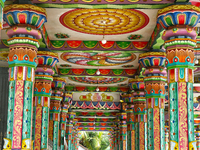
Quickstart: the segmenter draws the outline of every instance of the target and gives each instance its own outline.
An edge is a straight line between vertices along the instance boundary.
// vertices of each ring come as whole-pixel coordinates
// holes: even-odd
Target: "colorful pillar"
[[[168,127],[165,127],[165,150],[169,150],[169,132]]]
[[[72,150],[72,132],[73,124],[73,120],[75,117],[76,113],[72,112],[68,112],[67,119],[68,123],[67,121],[66,128],[66,139],[68,147],[68,150]]]
[[[76,140],[77,133],[77,131],[78,125],[77,127],[78,119],[73,119],[73,123],[72,134],[72,150],[75,150],[77,138]]]
[[[166,62],[168,82],[169,100],[169,120],[170,126],[169,130],[170,144],[170,150],[178,149],[181,150],[196,149],[196,143],[194,135],[194,122],[193,99],[193,92],[194,70],[194,47],[196,44],[196,38],[197,34],[195,30],[193,29],[199,21],[200,15],[200,8],[190,5],[173,5],[162,9],[158,11],[158,21],[166,31],[164,31],[163,36],[163,40],[166,40],[164,45],[166,50],[167,56]]]
[[[166,56],[165,52],[149,52],[141,54],[140,53],[139,59],[139,63],[146,69],[144,73],[145,77],[144,76],[145,88],[145,93],[147,105],[147,133],[148,139],[147,143],[148,149],[153,150],[161,150],[165,149],[165,121],[164,117],[165,99],[165,85],[167,77],[166,76],[166,71],[165,66]]]
[[[3,14],[4,2],[7,0],[0,0],[0,15],[1,13],[0,18],[0,32],[3,27]]]
[[[67,117],[68,110],[71,104],[72,98],[71,100],[72,94],[64,93],[63,100],[61,104],[61,112],[60,127],[60,145],[59,143],[60,147],[60,150],[64,150],[64,142],[66,129]]]
[[[57,150],[59,146],[59,132],[60,120],[61,106],[61,102],[63,98],[63,92],[62,92],[66,83],[66,80],[62,78],[58,77],[53,77],[52,88],[52,94],[50,102],[50,113],[49,130],[49,137],[53,142],[53,150]]]
[[[119,150],[126,150],[127,145],[126,141],[127,143],[127,126],[126,121],[127,117],[126,110],[126,103],[121,103],[122,106],[121,111],[118,115],[119,115],[120,122],[119,124],[120,134],[119,132],[120,136],[120,141],[119,146],[120,144],[119,148],[120,146]]]
[[[4,145],[4,149],[31,149],[32,137],[32,129],[31,125],[32,119],[32,109],[33,89],[35,77],[35,71],[37,64],[37,50],[39,46],[39,43],[37,39],[41,39],[41,34],[39,30],[46,21],[46,13],[45,9],[38,7],[34,5],[24,4],[14,4],[8,6],[4,8],[4,20],[12,27],[7,30],[7,34],[9,38],[7,41],[9,45],[9,53],[8,57],[9,71],[9,86],[8,107],[7,130],[7,138],[4,139],[5,143]]]
[[[122,100],[127,103],[127,111],[126,109],[127,117],[127,150],[135,150],[135,136],[134,121],[134,114],[133,109],[134,107],[132,99],[132,95],[130,94],[124,94],[126,95],[122,95]]]
[[[115,149],[118,150],[119,150],[120,137],[120,133],[119,124],[118,125],[119,122],[117,118],[115,122],[117,123],[116,126],[116,144]]]
[[[34,98],[33,99],[33,112],[32,127],[33,131],[32,134],[32,138],[34,141],[33,149],[36,150],[47,149],[48,147],[48,132],[49,114],[50,100],[52,91],[51,88],[51,84],[53,80],[53,76],[52,78],[53,73],[52,66],[53,68],[58,61],[58,55],[55,53],[48,51],[38,51],[37,55],[38,61],[38,66],[35,72],[36,73],[35,78]]]
[[[197,148],[197,150],[200,150],[200,130],[199,125],[198,125],[195,132],[196,137],[196,141],[197,143],[196,142]]]
[[[114,130],[113,133],[113,150],[116,150],[116,130]]]
[[[135,129],[135,140],[134,147],[135,145],[135,150],[147,150],[147,124],[146,105],[146,101],[144,89],[144,85],[143,78],[137,78],[135,79],[130,79],[129,82],[129,86],[131,90],[135,90],[134,91],[132,94],[132,101],[134,105],[134,115],[135,125],[134,123]]]

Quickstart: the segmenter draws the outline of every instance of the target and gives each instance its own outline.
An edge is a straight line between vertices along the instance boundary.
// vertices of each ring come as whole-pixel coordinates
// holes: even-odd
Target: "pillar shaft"
[[[60,127],[60,149],[63,150],[64,150],[64,141],[66,133],[66,129],[67,117],[68,110],[70,106],[72,99],[72,94],[64,93],[63,98],[63,100],[61,106],[62,106],[61,108],[61,112]]]
[[[120,144],[119,148],[120,146],[119,150],[126,150],[127,142],[126,144],[127,140],[127,126],[126,121],[127,117],[126,110],[126,103],[122,103],[121,113],[117,114],[119,115],[120,123],[119,121],[119,126],[120,132],[119,130],[120,137],[120,141],[119,146]]]
[[[117,125],[116,130],[116,150],[119,150],[120,136],[119,131],[120,133],[119,129],[119,125]]]
[[[34,144],[33,147],[35,150],[46,149],[48,148],[48,130],[49,116],[49,112],[51,93],[52,92],[51,88],[51,84],[53,80],[53,76],[52,78],[53,72],[52,67],[54,67],[58,60],[58,55],[49,51],[38,51],[37,58],[38,56],[38,66],[36,70],[35,81],[34,95],[33,104],[33,113],[32,126],[33,130],[32,135],[32,139],[34,140]],[[51,62],[52,63],[47,63],[47,62]]]
[[[135,150],[135,144],[134,146],[135,140],[135,136],[134,121],[134,115],[133,111],[134,105],[130,103],[129,102],[127,109],[126,113],[127,111],[127,150]]]
[[[135,78],[137,79],[133,79],[129,80],[129,87],[132,88],[130,89],[135,91],[132,94],[132,101],[134,105],[134,118],[135,136],[135,140],[134,147],[135,145],[135,150],[146,150],[147,148],[147,134],[146,136],[147,130],[147,125],[146,104],[146,100],[144,94],[144,83],[142,78]]]
[[[165,40],[165,47],[167,55],[166,65],[167,69],[168,82],[169,100],[169,125],[170,149],[177,149],[181,150],[196,149],[196,144],[194,134],[194,123],[193,100],[193,81],[194,59],[194,47],[196,44],[196,39],[197,33],[193,28],[199,21],[200,14],[200,10],[198,7],[190,5],[173,5],[166,8],[162,9],[158,11],[158,21],[166,30],[163,34],[163,40]]]
[[[52,87],[52,94],[50,102],[50,113],[49,130],[49,137],[53,142],[53,150],[57,150],[59,146],[59,133],[61,109],[61,102],[63,99],[63,90],[66,83],[66,80],[62,78],[56,77],[53,78]]]
[[[7,30],[7,34],[9,38],[7,41],[9,45],[9,53],[8,57],[9,71],[9,91],[7,128],[7,138],[5,138],[5,143],[9,143],[6,145],[4,145],[4,149],[31,149],[32,145],[32,129],[31,125],[32,119],[32,109],[33,89],[35,77],[35,69],[37,65],[37,48],[39,47],[39,43],[37,39],[41,39],[41,34],[38,29],[46,22],[46,14],[45,9],[32,5],[26,5],[14,4],[4,8],[4,20],[12,27]],[[33,23],[33,15],[36,15],[39,24]],[[23,27],[19,27],[22,25],[23,23]]]
[[[73,120],[76,114],[73,112],[68,112],[67,118],[68,120],[66,126],[66,139],[68,147],[68,150],[72,150],[72,136],[73,124]]]
[[[144,76],[145,88],[145,93],[147,105],[147,125],[148,131],[147,129],[148,142],[147,147],[148,145],[148,149],[155,150],[161,150],[165,149],[165,134],[164,130],[165,122],[164,116],[165,92],[166,75],[165,62],[166,58],[166,54],[163,52],[149,52],[147,53],[141,54],[139,57],[139,61],[143,67],[147,68],[146,69],[144,73],[145,77]]]
[[[197,150],[200,150],[200,129],[198,125],[195,132],[196,137],[197,145],[196,143],[197,147]]]

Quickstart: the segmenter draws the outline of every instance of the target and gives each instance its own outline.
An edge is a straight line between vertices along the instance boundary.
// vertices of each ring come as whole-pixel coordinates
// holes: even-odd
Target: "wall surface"
[[[3,149],[3,138],[7,137],[6,136],[7,124],[7,117],[8,97],[9,88],[8,75],[8,68],[4,68],[0,67],[0,149]]]

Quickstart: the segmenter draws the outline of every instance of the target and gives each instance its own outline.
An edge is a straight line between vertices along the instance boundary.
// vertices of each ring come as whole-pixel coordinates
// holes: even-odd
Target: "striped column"
[[[49,115],[49,111],[51,94],[52,90],[51,89],[51,84],[53,80],[53,76],[52,78],[53,73],[52,66],[53,68],[58,61],[58,57],[57,54],[49,51],[38,51],[37,58],[38,56],[38,66],[36,70],[35,81],[34,95],[33,102],[33,113],[32,126],[33,130],[32,134],[32,138],[34,141],[33,149],[35,150],[46,149],[48,148],[48,131]]]
[[[68,112],[67,118],[66,131],[66,139],[68,146],[68,150],[72,150],[72,135],[73,121],[75,117],[76,113],[72,112]]]
[[[120,136],[120,134],[118,122],[116,119],[117,126],[116,124],[116,145],[115,149],[118,150],[119,150]]]
[[[127,103],[123,103],[121,104],[122,106],[121,111],[118,115],[119,119],[120,119],[119,126],[120,132],[119,130],[120,137],[120,141],[119,146],[120,144],[119,148],[120,146],[119,150],[126,150],[127,144],[127,129],[126,118],[127,120],[126,107]]]
[[[125,94],[121,95],[123,101],[127,103],[127,111],[126,109],[127,117],[127,150],[135,150],[135,146],[134,144],[135,140],[135,136],[134,121],[134,114],[133,110],[134,106],[132,100],[132,95],[130,94]]]
[[[143,78],[138,78],[134,79],[130,79],[129,82],[129,86],[131,90],[135,90],[134,91],[132,94],[132,101],[134,105],[134,118],[135,124],[134,122],[135,130],[135,140],[134,147],[135,145],[135,150],[147,150],[147,134],[146,136],[147,130],[147,123],[146,106],[146,102],[144,90],[144,85]]]
[[[60,127],[60,138],[59,136],[60,140],[60,145],[59,143],[60,147],[60,150],[64,150],[64,141],[66,130],[67,116],[68,110],[72,102],[72,94],[66,93],[64,93],[63,97],[63,101],[61,103],[61,112]]]
[[[173,5],[162,9],[158,11],[158,23],[160,23],[165,30],[162,37],[165,42],[164,46],[166,50],[167,56],[166,62],[168,82],[169,100],[169,126],[170,150],[175,149],[183,150],[196,149],[196,143],[194,134],[194,122],[193,99],[193,93],[194,71],[194,47],[196,44],[196,40],[197,32],[193,28],[199,23],[200,15],[200,8],[190,5]]]
[[[195,132],[196,137],[196,141],[197,143],[196,142],[197,148],[197,150],[200,150],[200,130],[199,125],[198,125]]]
[[[163,52],[146,52],[148,53],[144,53],[139,56],[139,63],[146,69],[144,73],[145,77],[144,76],[145,88],[145,92],[147,107],[147,127],[148,143],[147,145],[149,150],[161,150],[165,149],[165,121],[164,117],[165,99],[165,93],[166,73],[165,64],[166,58],[166,54]]]
[[[135,135],[134,120],[134,111],[133,113],[134,105],[132,103],[128,103],[127,106],[127,112],[126,110],[127,116],[127,150],[135,150],[135,144],[134,146],[135,140]]]
[[[39,46],[39,42],[40,41],[36,40],[41,38],[41,34],[39,30],[46,21],[46,13],[45,9],[38,7],[34,5],[24,4],[22,5],[18,4],[14,4],[5,7],[3,16],[5,21],[9,24],[10,28],[6,31],[9,38],[7,41],[9,45],[9,53],[8,57],[9,71],[9,84],[8,107],[7,130],[7,138],[4,139],[4,149],[25,149],[30,150],[32,147],[32,106],[33,92],[35,76],[35,71],[37,64],[37,50]]]
[[[66,83],[66,80],[62,78],[58,77],[53,77],[52,88],[52,94],[50,102],[50,113],[49,130],[49,137],[53,142],[53,150],[57,150],[59,146],[59,132],[60,120],[61,106],[61,102],[63,98],[63,90]]]

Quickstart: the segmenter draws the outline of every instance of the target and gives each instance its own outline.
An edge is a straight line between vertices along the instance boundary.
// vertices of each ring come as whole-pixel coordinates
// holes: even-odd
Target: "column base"
[[[32,150],[33,142],[33,140],[31,143],[30,139],[26,139],[22,140],[22,148],[18,149],[20,148],[11,148],[12,143],[11,139],[5,138],[4,137],[4,141],[3,150]]]

